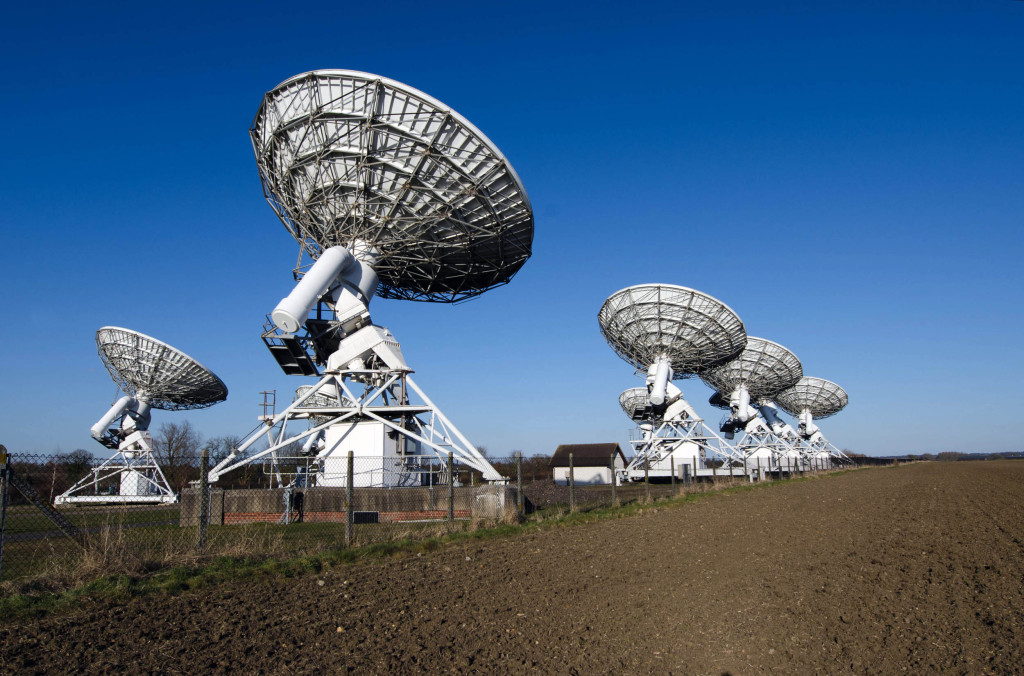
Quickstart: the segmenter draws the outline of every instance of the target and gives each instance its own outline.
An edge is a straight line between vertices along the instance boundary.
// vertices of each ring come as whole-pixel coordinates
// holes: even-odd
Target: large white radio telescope
[[[383,485],[408,485],[424,455],[443,460],[449,452],[493,481],[503,478],[414,383],[398,342],[386,328],[372,324],[368,307],[373,296],[448,303],[470,298],[509,281],[531,255],[534,223],[532,208],[518,175],[496,146],[464,117],[425,93],[381,76],[346,70],[319,70],[292,77],[265,94],[249,131],[266,200],[300,246],[299,284],[275,307],[263,338],[285,373],[322,378],[211,472],[210,479],[309,436],[322,434],[316,480],[323,486],[345,481],[344,457],[351,449],[363,465],[381,463],[390,467]],[[337,406],[320,407],[313,426],[295,435],[286,430],[289,419],[310,417],[313,396],[335,397]],[[267,450],[240,460],[236,457],[265,435],[271,444]],[[314,263],[301,266],[303,255]]]
[[[671,380],[691,377],[703,369],[717,366],[733,358],[741,352],[746,341],[746,334],[742,321],[727,305],[708,295],[682,286],[662,284],[644,284],[625,288],[611,295],[600,308],[598,319],[602,334],[615,352],[647,377],[646,397],[636,388],[626,390],[620,397],[620,404],[628,415],[640,425],[641,437],[633,441],[635,456],[626,473],[651,462],[660,467],[675,453],[682,462],[711,453],[725,459],[732,458],[734,452],[710,430]]]
[[[847,455],[827,441],[813,420],[827,418],[841,411],[848,403],[848,395],[840,386],[833,382],[819,378],[805,376],[791,387],[774,395],[774,401],[786,412],[798,418],[800,435],[815,451],[824,452],[845,459]]]
[[[181,410],[205,408],[226,399],[228,389],[215,374],[188,355],[150,336],[124,328],[107,326],[97,331],[96,339],[99,355],[111,376],[124,394],[91,429],[92,436],[104,446],[116,450],[115,454],[54,500],[56,504],[75,503],[169,503],[177,500],[155,458],[152,439],[148,431],[152,409]],[[113,479],[117,480],[116,493],[103,495],[97,492],[101,487],[114,486]]]
[[[795,461],[801,456],[796,438],[790,438],[783,422],[776,416],[770,402],[772,396],[796,383],[802,375],[802,367],[798,358],[788,349],[770,340],[748,336],[746,346],[736,358],[725,364],[700,373],[701,379],[717,392],[708,402],[731,411],[720,428],[730,440],[736,432],[744,433],[737,446],[748,459],[758,463],[767,462],[771,468],[784,455]]]

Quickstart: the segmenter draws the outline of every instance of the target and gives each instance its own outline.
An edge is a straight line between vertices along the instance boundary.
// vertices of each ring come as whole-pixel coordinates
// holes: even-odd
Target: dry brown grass
[[[0,584],[0,596],[43,591],[57,592],[79,586],[106,576],[138,577],[180,566],[199,566],[218,557],[269,559],[314,555],[340,546],[339,531],[322,535],[313,529],[303,532],[257,524],[210,528],[207,547],[202,552],[196,549],[196,529],[175,526],[159,528],[135,528],[128,526],[112,513],[103,526],[84,535],[81,548],[69,545],[70,541],[47,541],[38,554],[38,571],[33,575]],[[571,512],[567,505],[558,504],[521,518],[514,512],[506,512],[502,518],[475,517],[457,522],[453,529],[445,520],[405,526],[397,525],[372,531],[356,529],[355,547],[401,541],[441,538],[454,531],[470,532],[523,522],[536,523],[564,518]],[[695,482],[685,486],[677,484],[675,490],[652,491],[650,503],[642,495],[631,502],[647,505],[688,496],[712,493],[748,484],[744,479],[724,477],[714,482]],[[803,477],[813,479],[831,472],[809,473]]]

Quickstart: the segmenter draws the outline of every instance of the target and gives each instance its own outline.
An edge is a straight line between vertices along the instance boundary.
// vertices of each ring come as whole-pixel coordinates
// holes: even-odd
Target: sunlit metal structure
[[[646,378],[645,396],[636,388],[626,390],[620,397],[620,404],[629,417],[639,424],[640,437],[633,440],[634,456],[625,472],[629,477],[645,466],[661,468],[668,462],[678,466],[695,457],[704,462],[711,458],[726,463],[742,459],[709,428],[671,381],[692,377],[702,370],[723,364],[740,354],[747,340],[742,320],[727,305],[708,295],[686,287],[664,284],[643,284],[625,288],[611,295],[597,313],[601,332],[612,349]],[[700,467],[690,467],[692,474]]]
[[[848,396],[844,389],[833,382],[819,378],[805,376],[792,386],[774,395],[774,401],[785,411],[799,420],[799,435],[818,457],[829,456],[849,461],[847,455],[830,443],[824,436],[814,421],[829,417],[841,411],[848,403]]]
[[[244,464],[272,455],[289,445],[320,434],[317,475],[320,485],[341,485],[345,480],[344,460],[349,450],[360,457],[360,467],[374,466],[356,484],[386,486],[415,483],[424,459],[444,459],[448,453],[493,481],[504,479],[414,382],[397,340],[387,329],[372,323],[368,307],[372,297],[451,303],[470,298],[509,282],[530,256],[535,222],[528,196],[512,166],[493,143],[464,117],[430,96],[401,83],[377,75],[347,70],[320,70],[291,77],[265,95],[249,132],[266,200],[300,247],[295,289],[273,310],[262,337],[285,373],[319,378],[288,407],[270,418],[211,472],[211,481]],[[311,406],[317,396],[337,399],[335,406]],[[248,453],[259,439],[269,440],[265,451]],[[316,414],[313,426],[289,424]]]
[[[770,402],[773,395],[797,383],[802,375],[802,367],[798,358],[782,345],[766,339],[748,336],[745,347],[736,358],[722,365],[700,372],[700,378],[716,392],[709,403],[729,410],[729,414],[722,420],[720,427],[727,439],[733,439],[738,431],[742,435],[734,445],[750,461],[778,469],[784,457],[790,466],[804,458],[797,439],[785,439],[788,434],[784,424],[774,414],[774,407],[763,402]]]
[[[148,430],[151,418],[151,409],[186,410],[205,408],[227,399],[227,388],[217,376],[193,358],[163,342],[141,333],[124,328],[108,326],[97,331],[96,339],[99,355],[113,380],[124,394],[91,429],[92,438],[117,452],[54,500],[56,504],[81,503],[174,503],[178,498],[169,485],[155,457],[152,437]],[[117,484],[117,493],[99,494],[99,487],[113,484]]]

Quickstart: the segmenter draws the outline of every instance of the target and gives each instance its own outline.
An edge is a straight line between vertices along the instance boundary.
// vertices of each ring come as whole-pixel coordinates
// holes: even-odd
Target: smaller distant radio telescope
[[[841,411],[848,403],[848,395],[840,386],[830,381],[819,378],[805,376],[789,388],[775,394],[774,401],[785,411],[799,419],[799,435],[819,457],[826,454],[848,461],[847,456],[827,440],[814,422],[815,419],[827,418]]]
[[[263,425],[211,471],[209,480],[296,444],[317,449],[314,475],[319,486],[346,485],[348,452],[358,459],[357,486],[399,486],[426,479],[425,464],[443,462],[448,456],[481,472],[485,480],[502,481],[502,477],[415,383],[398,342],[388,329],[372,323],[368,306],[373,296],[453,304],[509,282],[531,255],[534,224],[532,208],[519,176],[495,145],[465,118],[433,97],[403,84],[377,75],[347,70],[320,70],[291,77],[265,95],[249,132],[266,200],[300,248],[296,287],[271,313],[262,338],[285,373],[319,378],[282,412],[264,418]],[[262,438],[269,444],[264,451],[246,454]],[[308,426],[290,424],[297,420],[312,421]]]
[[[720,426],[727,439],[732,439],[738,431],[742,436],[735,446],[751,462],[778,470],[781,458],[786,458],[790,466],[795,466],[802,456],[798,440],[778,417],[771,401],[772,396],[796,383],[802,375],[801,363],[792,352],[775,342],[755,337],[748,337],[745,348],[736,358],[723,365],[703,371],[700,378],[716,392],[708,402],[713,405],[730,410]]]
[[[643,284],[622,289],[609,297],[599,310],[598,319],[603,336],[616,353],[646,377],[646,387],[628,389],[620,395],[620,404],[627,415],[639,425],[641,434],[633,443],[634,457],[626,469],[627,477],[646,466],[661,471],[673,464],[678,468],[693,464],[695,458],[708,459],[709,454],[725,462],[739,459],[729,445],[708,428],[671,380],[686,378],[729,361],[741,352],[746,341],[746,334],[741,319],[727,306],[713,297],[686,287],[663,284]],[[691,475],[699,468],[690,466]]]
[[[152,337],[128,329],[107,326],[97,331],[96,340],[100,357],[111,376],[124,394],[91,429],[92,438],[117,452],[55,500],[56,504],[81,503],[173,503],[177,500],[156,460],[152,438],[148,430],[152,409],[183,410],[206,408],[226,399],[227,389],[223,382],[207,368],[182,352]],[[114,491],[101,494],[105,488]]]

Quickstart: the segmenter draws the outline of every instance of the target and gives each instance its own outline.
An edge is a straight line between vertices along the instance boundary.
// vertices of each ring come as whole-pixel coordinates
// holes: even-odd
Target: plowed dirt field
[[[291,580],[239,582],[175,596],[138,599],[123,605],[99,601],[45,620],[0,623],[0,673],[400,673],[426,671],[466,673],[899,673],[904,672],[1021,673],[1024,655],[1024,461],[919,464],[859,471],[716,496],[677,507],[659,507],[635,516],[450,547],[427,554],[352,565]]]

